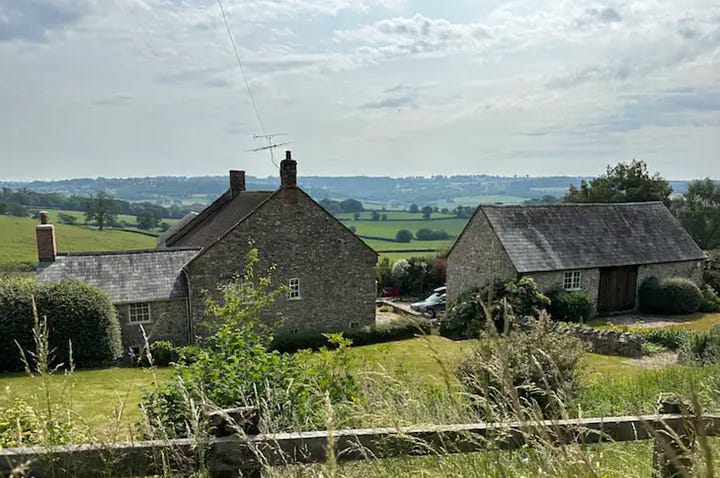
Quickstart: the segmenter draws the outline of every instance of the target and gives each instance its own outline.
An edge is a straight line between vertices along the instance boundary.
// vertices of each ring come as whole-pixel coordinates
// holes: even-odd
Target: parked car
[[[445,286],[434,289],[432,294],[422,301],[413,303],[410,305],[411,309],[423,313],[431,318],[435,318],[439,312],[445,310],[447,301],[446,288]]]

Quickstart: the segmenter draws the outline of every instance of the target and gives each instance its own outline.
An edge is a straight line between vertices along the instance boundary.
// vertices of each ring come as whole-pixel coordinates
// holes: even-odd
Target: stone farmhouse
[[[123,343],[126,350],[137,349],[143,345],[142,328],[151,340],[169,340],[177,344],[191,343],[202,331],[201,323],[205,317],[205,298],[218,295],[217,287],[230,281],[235,273],[241,272],[251,243],[260,251],[255,273],[261,273],[274,264],[273,284],[287,284],[289,292],[272,306],[269,314],[282,316],[284,332],[293,333],[303,330],[336,331],[374,323],[376,286],[375,277],[376,253],[297,186],[297,164],[288,151],[280,166],[281,186],[276,191],[246,191],[244,171],[230,171],[230,189],[200,213],[187,216],[159,239],[159,249],[150,250],[94,253],[56,253],[54,228],[44,215],[36,230],[39,260],[37,281],[57,281],[68,278],[83,280],[105,291],[116,306],[121,324]]]
[[[512,206],[479,206],[448,255],[447,280],[449,300],[456,298],[462,291],[496,280],[509,280],[524,276],[532,277],[543,292],[558,288],[589,291],[598,312],[610,312],[636,309],[639,285],[648,277],[682,276],[701,284],[703,264],[707,257],[661,202],[613,204],[567,204]]]

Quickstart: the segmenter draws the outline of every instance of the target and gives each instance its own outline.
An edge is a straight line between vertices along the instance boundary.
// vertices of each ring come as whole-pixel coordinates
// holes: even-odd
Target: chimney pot
[[[48,213],[47,211],[40,211],[40,220],[41,224],[49,224]]]
[[[241,192],[246,190],[245,170],[229,170],[230,191],[233,196]]]

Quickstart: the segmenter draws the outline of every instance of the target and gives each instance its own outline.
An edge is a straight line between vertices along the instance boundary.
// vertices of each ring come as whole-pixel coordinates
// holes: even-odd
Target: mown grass
[[[156,248],[156,238],[123,231],[99,231],[81,227],[60,224],[56,224],[56,235],[58,252],[85,252]],[[0,215],[0,269],[9,270],[32,267],[37,261],[35,230],[38,221],[28,218],[21,218]]]
[[[161,380],[169,376],[171,369],[109,368],[96,370],[79,370],[67,377],[61,373],[54,375],[50,379],[53,403],[69,405],[81,420],[90,427],[94,436],[101,438],[116,437],[127,440],[131,435],[131,427],[140,420],[141,415],[139,406],[142,388],[150,385],[156,377]],[[42,383],[40,377],[31,377],[24,373],[0,374],[0,408],[11,405],[15,399],[21,398],[33,407],[43,408]]]
[[[649,321],[653,320],[665,321],[669,323],[660,328],[678,329],[701,332],[706,332],[716,325],[720,325],[720,313],[703,313],[699,312],[693,314],[674,316],[650,315],[643,317]],[[616,326],[617,321],[612,318],[598,318],[588,323],[588,325],[601,330],[606,330]],[[646,320],[639,320],[635,323],[623,324],[631,328],[642,324]]]

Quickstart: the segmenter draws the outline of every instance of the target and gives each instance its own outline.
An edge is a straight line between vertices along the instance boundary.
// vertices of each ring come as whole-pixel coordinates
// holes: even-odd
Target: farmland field
[[[109,230],[99,231],[77,226],[56,224],[57,247],[59,252],[85,252],[156,248],[156,238],[130,232]],[[0,215],[0,269],[10,270],[33,266],[37,260],[35,229],[38,221],[34,219]]]
[[[388,221],[397,220],[423,220],[422,213],[412,213],[405,211],[398,211],[394,210],[388,211],[383,211],[379,210],[377,211],[365,211],[360,213],[359,219],[364,219],[368,220],[371,219],[372,212],[377,212],[380,214],[387,214]],[[433,213],[431,216],[431,220],[440,219],[451,219],[457,217],[453,214]],[[335,215],[338,219],[345,220],[354,220],[354,213],[340,213]]]
[[[404,221],[343,221],[346,226],[355,226],[356,234],[360,235],[382,237],[390,239],[394,239],[397,232],[401,229],[406,229],[410,231],[414,234],[417,230],[422,229],[441,230],[447,232],[450,236],[457,237],[462,231],[468,220],[461,218],[454,218],[450,219],[433,221],[418,220]]]
[[[44,209],[47,210],[50,222],[56,224],[60,223],[58,215],[62,213],[75,217],[78,224],[83,224],[85,221],[85,213],[81,211],[76,211],[53,209]],[[136,216],[124,214],[118,214],[116,217],[119,222],[121,221],[130,224],[136,224]],[[180,221],[177,219],[164,218],[160,220],[172,225]]]

